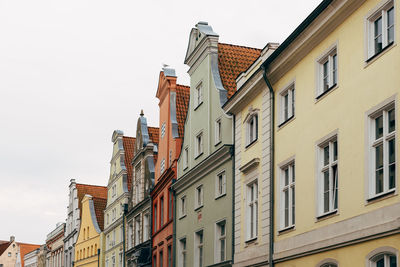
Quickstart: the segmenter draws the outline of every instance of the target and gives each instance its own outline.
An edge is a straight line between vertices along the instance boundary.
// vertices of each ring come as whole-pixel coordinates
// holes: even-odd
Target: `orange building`
[[[153,216],[155,225],[152,229],[152,258],[153,266],[165,266],[172,267],[173,243],[173,200],[171,188],[172,179],[176,179],[177,175],[176,169],[177,165],[177,160],[180,154],[183,135],[183,129],[188,105],[190,88],[176,83],[177,78],[174,69],[168,68],[164,68],[160,73],[158,87],[156,96],[159,100],[159,106],[160,116],[158,156],[157,162],[155,168],[155,186],[151,193],[153,204]]]

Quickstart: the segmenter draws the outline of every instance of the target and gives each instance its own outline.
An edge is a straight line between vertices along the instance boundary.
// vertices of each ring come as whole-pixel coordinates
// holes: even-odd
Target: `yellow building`
[[[96,190],[100,192],[93,197],[90,195],[85,195],[82,201],[82,209],[81,222],[77,241],[75,247],[75,261],[74,266],[77,267],[83,266],[88,267],[94,267],[103,266],[102,262],[104,262],[104,244],[102,231],[104,226],[104,211],[107,201],[107,187],[96,187]]]
[[[399,153],[398,131],[400,79],[400,51],[397,45],[400,34],[399,20],[400,8],[397,0],[324,0],[262,65],[265,70],[266,80],[275,97],[274,136],[275,140],[274,167],[274,217],[274,261],[276,266],[292,267],[361,266],[399,266],[400,236],[400,216],[399,177],[396,163]]]

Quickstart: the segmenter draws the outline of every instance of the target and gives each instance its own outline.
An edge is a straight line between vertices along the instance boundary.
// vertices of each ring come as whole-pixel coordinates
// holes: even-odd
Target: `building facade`
[[[65,223],[58,223],[55,229],[47,235],[46,241],[46,245],[48,249],[47,251],[46,260],[46,267],[64,267],[64,243],[63,238],[64,240]]]
[[[84,266],[93,267],[104,266],[103,262],[104,260],[104,253],[103,249],[104,245],[104,234],[102,231],[104,228],[104,212],[107,202],[107,187],[98,187],[96,197],[86,194],[82,200],[82,213],[80,227],[76,244],[76,253],[74,266],[79,267]]]
[[[9,241],[5,241],[1,240],[0,243],[0,267],[14,267],[16,262],[18,249],[18,245],[16,241],[14,236],[10,236],[10,240]]]
[[[190,84],[190,100],[184,127],[184,141],[182,147],[182,151],[178,160],[178,180],[172,185],[175,192],[176,209],[175,224],[175,260],[176,266],[186,266],[190,265],[199,266],[231,266],[233,257],[233,125],[232,117],[225,113],[221,107],[236,90],[235,78],[241,72],[247,69],[260,54],[260,50],[240,46],[218,43],[218,36],[206,22],[200,22],[191,30],[185,62],[189,66]]]
[[[174,204],[173,193],[171,189],[172,180],[177,178],[177,159],[180,154],[183,136],[183,129],[189,98],[190,88],[176,83],[177,78],[174,69],[169,68],[165,68],[160,72],[157,93],[156,95],[159,100],[159,116],[160,120],[159,127],[159,141],[157,158],[157,162],[155,168],[155,186],[151,193],[153,206],[158,208],[153,210],[158,214],[154,217],[158,219],[154,223],[158,226],[152,228],[152,249],[153,267],[173,267],[173,220]]]
[[[47,248],[46,244],[44,244],[40,246],[39,251],[37,257],[37,266],[40,267],[46,267],[46,260],[47,252]]]
[[[133,173],[132,188],[126,217],[127,227],[126,259],[128,266],[136,267],[147,266],[151,267],[151,245],[152,205],[150,193],[154,186],[155,172],[155,163],[157,159],[158,143],[158,137],[159,129],[155,127],[149,127],[142,111],[137,122],[136,135],[136,141],[134,149],[133,159],[130,163],[132,167]]]
[[[400,49],[396,46],[400,33],[398,25],[400,11],[398,1],[324,0],[263,64],[266,78],[275,95],[275,155],[274,258],[275,266],[336,266],[398,266],[400,245],[400,219],[399,174],[396,162],[400,147],[398,139],[400,76]]]
[[[23,259],[24,261],[23,267],[37,267],[38,265],[38,256],[40,249],[41,248],[37,248],[33,250],[32,251],[25,254]]]
[[[105,246],[105,267],[120,267],[124,266],[123,233],[123,226],[122,221],[124,209],[124,204],[128,203],[129,193],[131,182],[132,169],[130,163],[132,159],[133,149],[135,142],[135,138],[124,136],[122,131],[117,130],[113,132],[112,138],[113,148],[112,157],[110,163],[110,175],[108,183],[107,204],[106,209],[104,212],[104,234],[106,239]]]
[[[270,121],[272,100],[270,92],[263,78],[263,73],[260,67],[261,63],[277,48],[278,44],[271,43],[264,48],[259,58],[244,72],[240,74],[236,81],[238,87],[237,91],[224,106],[224,110],[228,113],[234,115],[235,121],[234,127],[235,145],[234,196],[235,200],[234,205],[235,226],[234,231],[234,266],[269,266],[270,223],[271,187],[270,173],[271,167],[271,125]]]

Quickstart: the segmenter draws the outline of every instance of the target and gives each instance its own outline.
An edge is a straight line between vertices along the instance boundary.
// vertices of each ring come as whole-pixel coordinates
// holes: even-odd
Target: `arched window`
[[[89,252],[90,254],[89,245],[87,248],[87,257],[91,256],[90,255]]]
[[[382,248],[378,248],[371,252],[367,255],[367,267],[397,267],[398,259],[398,251],[395,249],[391,247],[380,247]]]
[[[85,240],[86,234],[86,229],[84,229],[83,232],[83,240]]]
[[[83,250],[83,258],[85,258],[85,247]]]
[[[250,106],[249,111],[244,120],[246,135],[246,146],[248,146],[254,142],[258,139],[258,115],[259,109],[254,109]]]
[[[327,258],[319,262],[316,266],[317,267],[339,267],[338,263],[335,259],[329,258]]]
[[[95,251],[94,252],[96,256],[97,253],[97,244],[96,243],[94,249]]]
[[[89,239],[89,225],[87,228],[87,239]]]
[[[91,247],[91,256],[93,256],[93,244]]]

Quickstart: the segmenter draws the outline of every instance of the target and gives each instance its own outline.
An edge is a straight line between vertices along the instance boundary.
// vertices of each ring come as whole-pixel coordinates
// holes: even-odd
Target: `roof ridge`
[[[42,246],[39,244],[26,243],[20,242],[16,242],[17,244],[22,245],[29,245],[38,246]]]
[[[262,50],[261,48],[249,47],[251,46],[238,45],[226,43],[219,42],[218,44],[225,45],[233,46],[236,47],[240,47],[250,49],[258,50],[262,51]]]
[[[128,138],[136,139],[136,137],[127,136],[123,136],[123,137]]]
[[[185,87],[189,88],[191,87],[187,85],[177,84],[177,86]]]
[[[96,185],[88,184],[80,183],[76,183],[76,185],[82,185],[96,187],[100,187],[107,188],[107,186]]]

